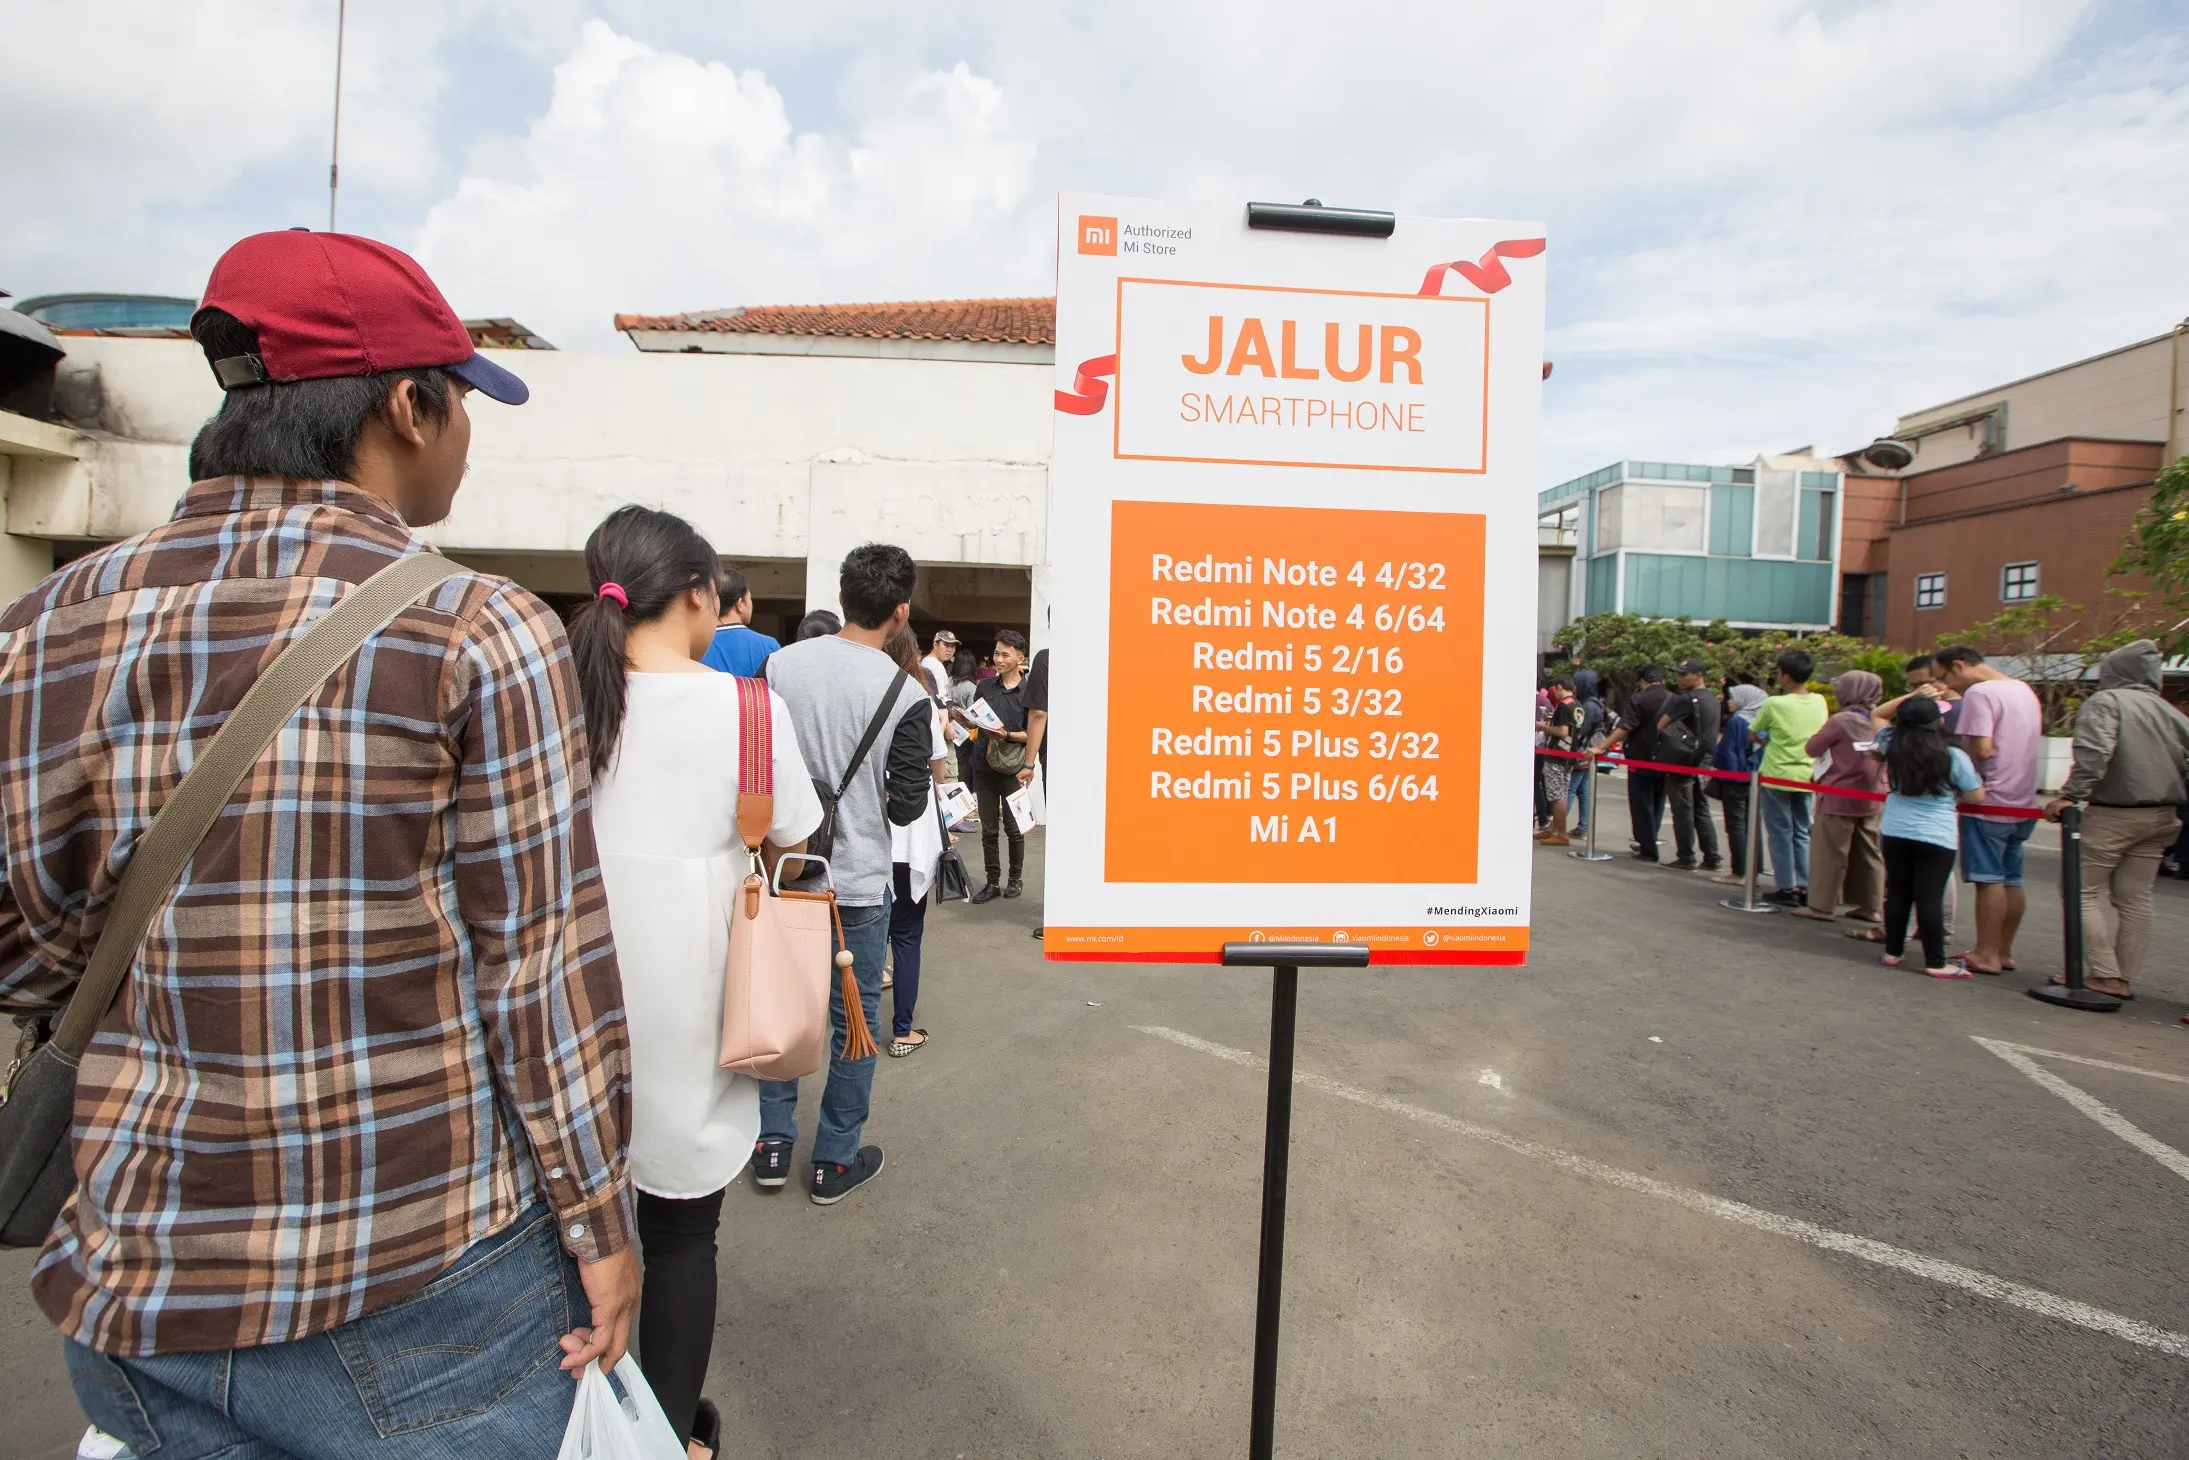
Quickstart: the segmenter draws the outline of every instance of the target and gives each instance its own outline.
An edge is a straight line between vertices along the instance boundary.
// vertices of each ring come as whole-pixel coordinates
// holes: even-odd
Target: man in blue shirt
[[[776,639],[748,627],[754,607],[746,575],[734,568],[721,569],[717,582],[720,611],[719,624],[702,662],[719,671],[743,677],[758,677],[766,660],[781,647]]]

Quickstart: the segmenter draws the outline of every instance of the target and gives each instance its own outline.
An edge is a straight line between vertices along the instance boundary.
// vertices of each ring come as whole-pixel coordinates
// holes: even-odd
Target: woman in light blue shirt
[[[1875,750],[1887,764],[1889,791],[1880,825],[1885,871],[1884,966],[1897,968],[1902,962],[1910,910],[1914,911],[1924,954],[1924,973],[1935,978],[1970,978],[1966,966],[1946,959],[1943,898],[1952,874],[1959,840],[1957,802],[1982,802],[1982,782],[1967,754],[1949,743],[1937,701],[1917,694],[1900,702],[1893,724],[1879,730]]]

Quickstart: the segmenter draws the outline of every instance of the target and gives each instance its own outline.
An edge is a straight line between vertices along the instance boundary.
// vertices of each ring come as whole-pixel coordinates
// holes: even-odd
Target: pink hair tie
[[[629,601],[625,590],[617,583],[609,582],[601,585],[597,592],[597,597],[614,601],[626,611],[629,607]]]

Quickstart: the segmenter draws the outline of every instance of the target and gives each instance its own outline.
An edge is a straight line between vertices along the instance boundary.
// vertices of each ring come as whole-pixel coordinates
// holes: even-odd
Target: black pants
[[[1715,826],[1710,814],[1708,799],[1702,794],[1705,778],[1692,775],[1666,775],[1667,793],[1671,806],[1678,859],[1684,863],[1694,861],[1699,850],[1702,860],[1718,861],[1720,854]]]
[[[1746,783],[1721,782],[1723,799],[1720,803],[1725,823],[1726,852],[1731,872],[1744,877],[1747,872],[1748,802]]]
[[[1882,841],[1885,876],[1884,923],[1885,951],[1894,958],[1903,955],[1910,909],[1914,911],[1927,968],[1942,968],[1946,962],[1943,898],[1955,865],[1956,849],[1918,840],[1885,836]]]
[[[892,1031],[897,1039],[911,1033],[919,989],[927,900],[913,898],[910,889],[910,865],[898,862],[893,867],[893,893],[890,912],[889,940],[893,965],[892,988]]]
[[[1640,855],[1650,860],[1658,859],[1658,837],[1667,798],[1664,773],[1646,770],[1629,770],[1627,791],[1633,838],[1638,844]]]
[[[682,1443],[691,1439],[710,1359],[716,1319],[716,1236],[724,1192],[681,1201],[641,1192],[637,1193],[636,1216],[643,1260],[642,1301],[638,1321],[638,1360],[642,1373]]]
[[[1024,837],[1004,800],[1019,789],[1016,778],[999,775],[982,767],[971,781],[977,800],[986,883],[991,886],[999,885],[998,844],[999,829],[1008,840],[1009,860],[1009,881],[1017,884],[1021,879],[1024,862]]]

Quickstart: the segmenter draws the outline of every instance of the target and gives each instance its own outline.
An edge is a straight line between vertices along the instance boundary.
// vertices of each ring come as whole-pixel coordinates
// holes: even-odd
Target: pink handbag
[[[816,892],[784,891],[766,877],[759,849],[772,823],[772,708],[765,680],[738,678],[740,783],[737,828],[750,858],[749,869],[733,905],[725,973],[720,1067],[762,1079],[793,1080],[820,1070],[829,1061],[831,926],[842,939],[833,888]],[[848,948],[833,960],[842,977],[847,1020],[846,1057],[855,1059],[877,1053],[866,1024]]]

